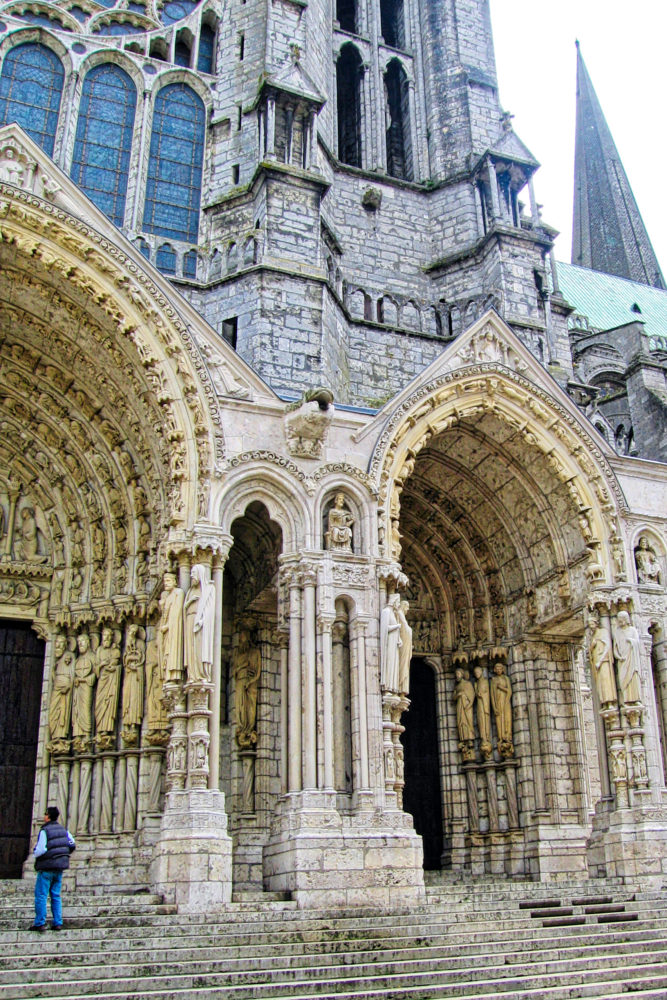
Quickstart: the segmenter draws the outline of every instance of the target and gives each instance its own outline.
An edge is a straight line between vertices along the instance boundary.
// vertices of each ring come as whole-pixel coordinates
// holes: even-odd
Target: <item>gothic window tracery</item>
[[[191,88],[181,82],[163,87],[156,97],[150,149],[143,226],[146,231],[174,239],[192,242],[197,242],[198,231],[204,145],[205,111],[203,102]]]
[[[64,69],[58,56],[46,46],[38,43],[24,43],[10,50],[5,57],[0,78],[0,124],[16,121],[39,146],[49,155],[53,155],[64,76]]]
[[[104,64],[91,70],[85,77],[78,120],[71,173],[72,178],[113,223],[119,226],[123,224],[136,105],[136,87],[128,75],[118,65]]]

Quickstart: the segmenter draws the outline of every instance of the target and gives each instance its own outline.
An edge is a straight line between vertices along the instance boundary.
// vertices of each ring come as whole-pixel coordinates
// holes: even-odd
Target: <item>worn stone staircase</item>
[[[399,896],[393,910],[299,911],[291,901],[266,894],[243,894],[221,911],[207,915],[180,914],[150,893],[87,889],[64,895],[65,928],[62,933],[31,934],[32,882],[4,882],[0,904],[0,1000],[96,998],[100,1000],[250,1000],[305,1000],[316,997],[363,1000],[432,1000],[436,998],[546,1000],[642,998],[667,998],[667,885],[642,886],[602,880],[552,885],[487,878],[457,880],[443,874],[430,879],[424,905],[402,909]]]

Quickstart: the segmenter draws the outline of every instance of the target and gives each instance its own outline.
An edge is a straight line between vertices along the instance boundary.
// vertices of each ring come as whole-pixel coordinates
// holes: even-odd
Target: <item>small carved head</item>
[[[624,628],[631,624],[630,617],[627,611],[620,611],[617,617],[617,621],[619,626]]]
[[[164,590],[173,590],[176,585],[176,573],[164,573]]]
[[[90,647],[90,640],[88,635],[85,631],[77,636],[77,646],[80,653],[86,653]]]
[[[67,646],[66,641],[66,636],[62,633],[57,633],[54,640],[54,651],[56,659],[60,659],[64,655]]]
[[[108,648],[111,646],[113,639],[113,634],[111,628],[105,626],[102,631],[101,638],[102,645],[104,648]]]
[[[494,665],[493,670],[496,675],[501,676],[504,672],[504,666],[502,662],[498,661]]]

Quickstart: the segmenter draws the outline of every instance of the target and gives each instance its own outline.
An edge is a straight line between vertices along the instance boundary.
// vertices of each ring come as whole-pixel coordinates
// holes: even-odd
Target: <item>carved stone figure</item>
[[[261,650],[251,644],[249,631],[242,629],[239,633],[239,642],[235,655],[233,671],[236,684],[235,691],[236,719],[237,719],[236,738],[241,749],[253,746],[257,741],[256,725],[258,686],[261,669]]]
[[[595,626],[590,645],[590,660],[601,706],[617,702],[617,696],[613,665],[611,639],[608,629],[593,618]]]
[[[146,707],[147,727],[149,731],[166,729],[168,724],[166,710],[162,699],[164,678],[163,667],[158,654],[157,641],[151,641],[146,644],[145,668],[146,682]]]
[[[455,671],[456,684],[454,690],[454,701],[456,705],[456,716],[459,741],[463,743],[474,741],[473,706],[475,694],[473,685],[469,679],[468,672],[458,667]]]
[[[512,736],[512,711],[511,707],[512,691],[510,679],[506,674],[503,663],[495,662],[493,669],[494,676],[490,680],[490,694],[496,725],[499,752],[503,755],[512,755],[513,751]]]
[[[121,653],[119,643],[110,627],[104,627],[101,636],[101,642],[96,653],[96,658],[95,670],[97,678],[97,688],[95,702],[95,717],[96,733],[101,734],[108,734],[114,732],[118,705],[121,663]]]
[[[338,493],[335,497],[334,504],[331,508],[328,515],[328,529],[325,534],[325,548],[334,551],[352,551],[352,527],[354,523],[354,517],[345,506],[345,497],[343,493]]]
[[[474,686],[476,701],[476,713],[481,749],[484,756],[487,760],[492,751],[491,734],[490,691],[489,682],[482,667],[478,665],[473,670],[475,681]]]
[[[72,733],[75,738],[91,739],[93,725],[92,716],[93,690],[96,680],[96,658],[90,647],[90,638],[85,632],[78,635],[77,640],[78,655],[75,664],[74,685],[72,707]]]
[[[324,442],[334,414],[333,395],[329,390],[322,388],[306,391],[299,401],[286,405],[285,432],[288,451],[293,457],[317,458],[321,457]]]
[[[124,676],[122,700],[122,719],[123,727],[140,726],[143,716],[144,686],[145,640],[145,633],[142,627],[133,623],[128,626],[126,634],[126,640],[123,658]]]
[[[166,684],[181,683],[183,671],[183,619],[184,591],[176,585],[176,576],[172,573],[164,573],[164,587],[160,600],[161,615],[157,633],[157,646],[160,671]]]
[[[55,636],[54,647],[55,663],[51,696],[49,706],[49,730],[52,743],[57,745],[57,741],[67,741],[70,728],[75,657],[74,653],[68,648],[66,635],[59,633]],[[56,749],[56,745],[51,748]]]
[[[658,585],[660,582],[660,566],[654,551],[650,548],[648,540],[645,536],[641,536],[638,547],[635,551],[635,560],[637,571],[638,580],[640,584],[649,585]]]
[[[618,675],[619,683],[625,704],[640,703],[642,699],[641,680],[641,642],[637,629],[632,625],[629,614],[625,611],[620,611],[617,617],[617,624],[613,634],[613,649],[618,665]]]
[[[184,602],[184,663],[188,683],[210,683],[213,657],[213,643],[215,612],[215,585],[208,580],[206,568],[200,564],[195,564],[191,571],[191,584]]]
[[[399,667],[398,676],[398,689],[400,694],[407,696],[409,692],[410,676],[410,669],[413,647],[413,631],[407,620],[407,612],[410,604],[405,600],[401,600],[396,609],[400,627]]]
[[[400,595],[394,593],[389,599],[381,614],[380,627],[381,649],[381,685],[387,691],[398,693],[399,673],[399,650],[401,645],[400,630],[400,622],[398,616],[398,609],[400,605]]]
[[[46,558],[39,553],[39,530],[36,522],[34,510],[30,505],[22,508],[19,514],[20,523],[17,527],[18,536],[16,546],[18,558],[28,562],[43,562]]]

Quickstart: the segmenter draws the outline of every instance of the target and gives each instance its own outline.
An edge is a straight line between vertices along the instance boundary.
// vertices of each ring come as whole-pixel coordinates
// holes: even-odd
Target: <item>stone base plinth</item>
[[[581,824],[554,824],[546,820],[539,819],[536,823],[526,828],[524,832],[526,857],[526,865],[532,877],[543,882],[553,882],[588,876],[587,853],[587,840],[589,831]]]
[[[232,892],[232,842],[227,832],[227,821],[223,792],[203,789],[172,791],[167,795],[158,842],[155,847],[151,869],[151,880],[154,890],[164,895],[166,901],[176,903],[182,912],[200,912],[230,901]]]
[[[596,813],[593,823],[593,830],[588,842],[588,860],[591,877],[610,877],[633,878],[639,876],[646,878],[651,876],[660,877],[667,875],[667,808],[637,807]]]
[[[325,798],[318,804],[312,792],[307,798],[288,795],[279,803],[270,838],[264,849],[264,884],[269,891],[289,891],[299,907],[413,905],[425,901],[422,838],[416,835],[410,815],[397,811],[385,812],[367,811],[341,816]]]

